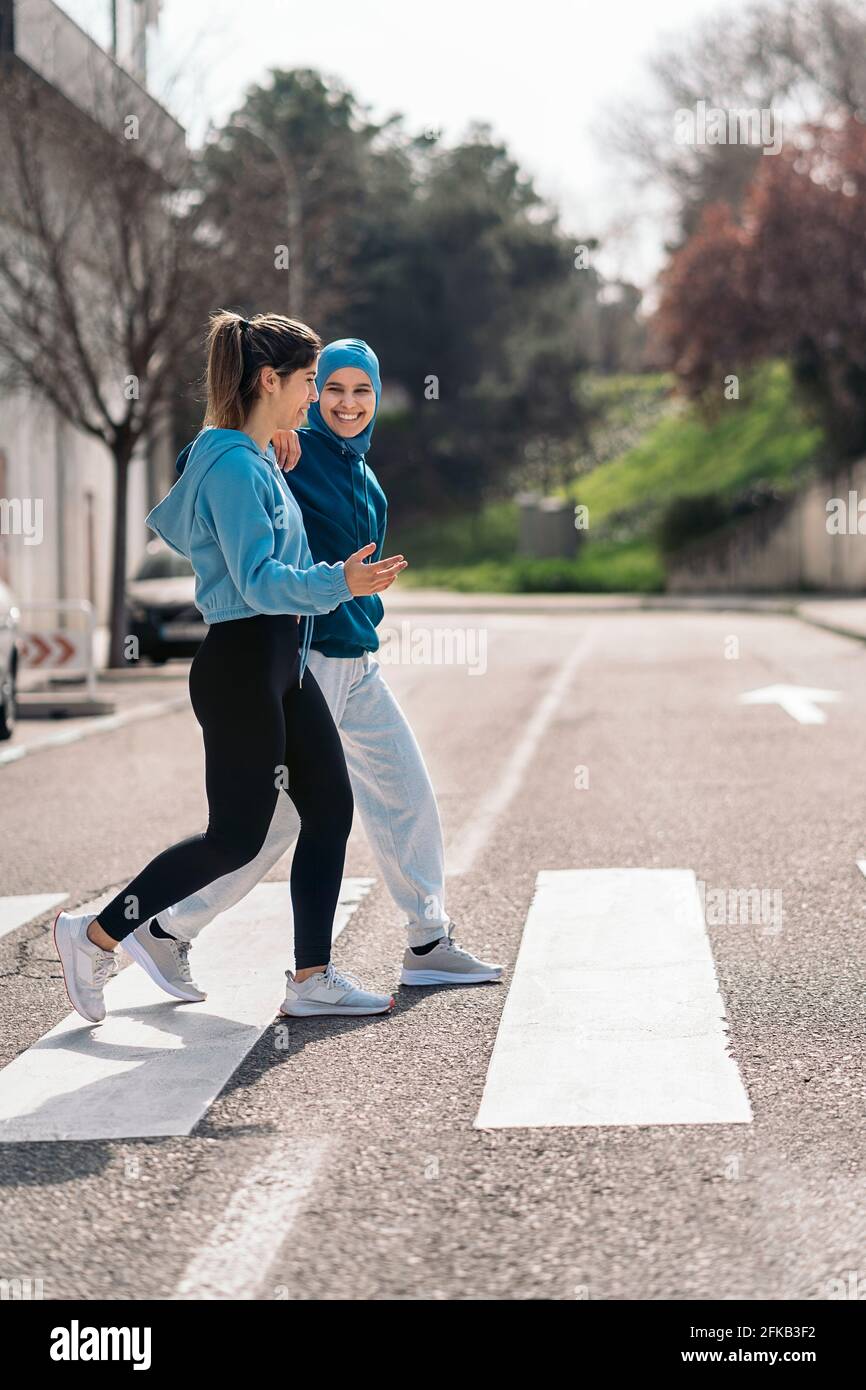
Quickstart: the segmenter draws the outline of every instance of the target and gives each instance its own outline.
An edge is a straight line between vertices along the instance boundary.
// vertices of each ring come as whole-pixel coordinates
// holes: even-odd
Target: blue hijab
[[[357,368],[366,373],[372,383],[376,399],[376,407],[368,426],[360,433],[352,438],[346,438],[333,431],[323,418],[318,400],[309,407],[307,418],[309,429],[348,449],[358,457],[363,458],[369,448],[381,396],[381,382],[378,358],[370,346],[361,339],[347,338],[329,343],[323,350],[319,358],[316,383],[320,395],[329,378],[340,368],[349,367]]]

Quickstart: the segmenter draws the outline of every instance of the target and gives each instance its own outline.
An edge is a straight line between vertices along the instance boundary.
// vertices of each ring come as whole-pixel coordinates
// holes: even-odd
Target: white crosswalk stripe
[[[749,1123],[753,1115],[735,1062],[728,1052],[722,1003],[694,874],[686,870],[611,869],[540,872],[502,1016],[475,1128]]]
[[[291,968],[291,907],[287,883],[266,881],[199,935],[193,948],[194,974],[209,992],[206,1003],[189,1005],[170,1001],[138,966],[130,966],[109,983],[106,991],[107,1019],[94,1027],[73,1013],[0,1072],[0,1142],[106,1139],[189,1134],[273,1019],[282,1000],[285,968]],[[345,879],[333,930],[336,939],[372,884],[373,879]]]
[[[67,894],[63,893],[0,896],[0,938],[1,938],[65,901]]]

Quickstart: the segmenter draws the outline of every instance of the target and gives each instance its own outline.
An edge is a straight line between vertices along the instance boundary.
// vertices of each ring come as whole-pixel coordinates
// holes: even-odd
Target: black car
[[[18,630],[19,612],[11,592],[6,585],[0,582],[0,741],[10,739],[14,729],[16,710],[16,686],[18,659],[16,640]]]
[[[127,584],[126,596],[129,633],[138,640],[137,656],[161,665],[171,657],[188,658],[194,656],[208,629],[194,602],[195,578],[190,562],[157,539],[148,543],[146,556],[135,575]]]

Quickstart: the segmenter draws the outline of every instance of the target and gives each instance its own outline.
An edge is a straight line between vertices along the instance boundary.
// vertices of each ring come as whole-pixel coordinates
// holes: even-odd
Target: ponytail
[[[258,391],[259,376],[263,367],[271,366],[282,376],[310,366],[323,346],[317,334],[305,324],[278,314],[260,314],[249,320],[235,313],[222,311],[211,316],[208,338],[206,425],[229,429],[242,429]]]

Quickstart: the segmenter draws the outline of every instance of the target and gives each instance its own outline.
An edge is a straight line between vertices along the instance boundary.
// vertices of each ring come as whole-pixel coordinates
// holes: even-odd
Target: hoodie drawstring
[[[367,544],[372,543],[373,539],[371,531],[370,511],[368,494],[367,479],[367,466],[364,458],[361,459],[362,465],[364,485],[364,496],[368,535],[368,539]]]
[[[350,484],[353,506],[353,518],[356,550],[360,548],[360,535],[358,523],[358,517],[356,493],[354,481],[354,473],[352,459],[350,451],[344,449],[344,455],[348,457],[348,466],[350,474]]]

